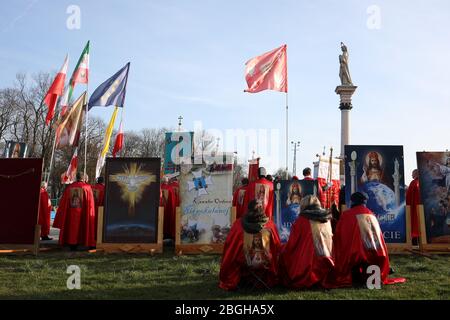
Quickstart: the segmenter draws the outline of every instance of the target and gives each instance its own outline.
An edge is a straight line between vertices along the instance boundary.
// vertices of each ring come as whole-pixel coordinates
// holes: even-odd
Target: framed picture
[[[403,146],[379,146],[345,145],[345,186],[346,206],[350,208],[350,198],[351,194],[358,191],[365,193],[368,197],[367,206],[376,216],[379,222],[386,243],[391,251],[401,250],[410,250],[412,246],[410,234],[410,225],[409,216],[406,211],[404,172],[403,150]]]
[[[423,206],[419,210],[421,230],[420,245],[425,250],[438,250],[448,251],[450,244],[450,153],[446,152],[417,152],[417,161],[419,173],[419,182],[422,202]]]
[[[2,222],[0,224],[0,250],[24,249],[28,249],[37,254],[39,245],[40,229],[38,222],[40,195],[40,188],[43,164],[43,159],[14,159],[0,159],[0,193],[3,199],[8,200],[2,202],[2,210],[0,210],[0,218]]]
[[[160,168],[161,162],[160,158],[106,158],[106,165],[105,208],[99,223],[98,246],[106,251],[124,251],[123,247],[130,248],[130,244],[136,247],[136,251],[141,251],[162,250],[162,220],[159,207],[160,191]]]
[[[274,203],[273,216],[279,232],[281,242],[286,243],[289,238],[291,228],[300,213],[300,202],[303,197],[307,195],[317,195],[318,191],[318,185],[316,180],[281,180],[274,187]]]
[[[13,141],[6,141],[6,143],[4,153],[4,157],[7,158],[26,158],[28,149],[26,143],[19,142]]]
[[[236,216],[232,206],[233,164],[216,164],[214,163],[209,165],[205,164],[197,165],[182,165],[180,179],[180,194],[181,200],[180,207],[177,211],[176,253],[221,253],[223,249],[223,245]]]

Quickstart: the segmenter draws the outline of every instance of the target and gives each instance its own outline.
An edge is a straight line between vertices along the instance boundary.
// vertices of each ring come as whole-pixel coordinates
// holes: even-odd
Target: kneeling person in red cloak
[[[380,270],[381,283],[386,284],[401,283],[407,281],[403,278],[389,279],[390,268],[388,252],[378,221],[374,213],[365,206],[368,198],[364,193],[357,192],[351,195],[351,208],[343,212],[338,223],[334,237],[334,245],[336,272],[335,286],[340,287],[352,286],[353,284],[366,285],[367,280],[373,273],[367,273],[368,266],[377,266]]]
[[[334,267],[334,262],[332,256],[332,249],[333,235],[330,220],[332,215],[325,209],[321,208],[319,199],[316,196],[308,195],[300,201],[300,215],[292,226],[288,242],[280,254],[280,267],[279,269],[280,279],[284,286],[297,289],[304,288],[309,288],[316,285],[324,287],[329,287],[329,279]]]
[[[261,207],[258,207],[257,202],[254,200],[248,204],[248,212],[241,218],[235,221],[225,242],[220,272],[220,282],[219,287],[225,290],[234,290],[240,285],[251,285],[260,288],[267,287],[271,287],[277,284],[277,267],[279,250],[281,245],[278,233],[275,225],[264,213]]]
[[[66,188],[60,201],[53,226],[60,229],[59,244],[63,246],[68,245],[72,250],[76,250],[77,246],[83,246],[92,248],[96,246],[95,235],[95,202],[91,186],[83,181],[79,172],[77,175],[77,181]]]

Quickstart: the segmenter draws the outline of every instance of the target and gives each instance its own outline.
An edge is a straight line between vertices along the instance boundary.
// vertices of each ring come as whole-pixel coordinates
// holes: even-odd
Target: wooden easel
[[[40,240],[41,226],[37,224],[35,227],[34,234],[34,243],[32,244],[0,244],[0,254],[21,253],[31,252],[33,255],[37,256],[39,249]]]
[[[450,243],[428,243],[427,240],[424,207],[423,205],[418,205],[419,224],[420,228],[419,237],[419,248],[421,252],[446,253],[446,254],[450,253]]]
[[[104,208],[99,206],[98,210],[97,243],[97,251],[103,251],[107,253],[147,253],[151,254],[163,252],[163,230],[164,208],[160,206],[158,212],[157,243],[103,243],[103,226]]]
[[[177,255],[188,254],[222,254],[223,250],[224,244],[181,244],[181,208],[177,206],[176,211],[176,223],[175,246],[175,252]],[[230,228],[236,220],[236,207],[231,207],[231,221]]]

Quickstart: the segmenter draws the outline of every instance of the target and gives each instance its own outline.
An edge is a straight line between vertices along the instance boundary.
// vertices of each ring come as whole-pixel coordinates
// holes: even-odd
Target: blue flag
[[[104,106],[102,107],[110,106],[123,107],[126,91],[126,86],[127,82],[130,63],[128,62],[126,65],[110,78],[103,83],[94,91],[89,100],[88,106],[88,110],[95,106]]]

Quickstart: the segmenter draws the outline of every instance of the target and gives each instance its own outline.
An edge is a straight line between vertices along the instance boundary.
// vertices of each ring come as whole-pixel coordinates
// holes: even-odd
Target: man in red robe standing
[[[67,186],[60,201],[53,226],[60,229],[59,244],[62,246],[68,245],[74,251],[80,246],[92,248],[96,247],[95,232],[95,202],[91,186],[83,181],[81,174],[77,173],[77,182]]]
[[[241,218],[235,221],[225,241],[220,271],[219,277],[220,279],[219,287],[225,290],[235,290],[240,286],[251,285],[260,288],[269,288],[277,284],[278,280],[277,271],[278,256],[281,244],[275,224],[271,221],[268,218],[257,204],[255,200],[252,200],[249,205],[247,213]]]
[[[419,184],[419,174],[418,169],[414,169],[412,173],[412,177],[413,179],[409,186],[407,190],[406,197],[406,205],[410,206],[411,235],[413,245],[418,245],[418,237],[420,236],[419,229],[419,220],[417,206],[421,204],[421,200]]]
[[[161,186],[161,195],[160,206],[164,207],[164,228],[163,226],[164,237],[167,238],[175,239],[175,233],[176,211],[176,198],[174,189],[170,183],[168,177],[164,177]]]
[[[39,217],[39,224],[41,227],[41,240],[45,241],[52,240],[49,236],[50,232],[51,218],[51,210],[52,208],[50,199],[47,190],[47,183],[42,181],[40,192],[40,196]]]
[[[260,167],[258,170],[258,179],[250,183],[245,193],[244,204],[246,208],[252,200],[256,201],[258,206],[262,208],[268,218],[272,221],[273,211],[273,204],[274,190],[273,183],[266,179],[266,171],[264,167]]]
[[[244,206],[245,194],[248,187],[249,182],[248,178],[243,178],[241,181],[241,186],[236,189],[233,195],[233,200],[232,204],[236,209],[236,219],[238,219],[242,217],[246,212],[246,207]]]
[[[368,267],[374,265],[380,268],[381,283],[386,284],[401,283],[407,281],[403,278],[389,279],[390,268],[388,252],[377,218],[371,210],[366,207],[366,203],[368,198],[364,193],[357,192],[351,195],[351,208],[343,212],[339,220],[334,238],[334,258],[336,267],[335,282],[335,287],[346,287],[354,284],[365,285],[370,274],[367,273]]]
[[[329,287],[332,280],[332,272],[334,268],[334,262],[332,256],[332,246],[333,238],[330,220],[332,215],[326,210],[321,207],[319,199],[313,195],[307,195],[300,201],[300,215],[294,223],[291,229],[289,238],[280,255],[279,268],[280,281],[284,286],[295,289],[308,288],[318,285],[326,288]]]
[[[171,186],[174,193],[174,195],[176,207],[179,207],[180,205],[179,187],[179,182],[178,182],[176,177],[175,177],[173,178],[172,178],[169,185]]]
[[[103,177],[99,177],[97,178],[97,182],[96,184],[92,186],[93,196],[94,194],[95,208],[95,238],[97,241],[97,236],[98,216],[98,208],[100,207],[104,207],[104,196],[105,190],[104,179]]]
[[[311,175],[311,169],[309,167],[305,167],[307,168],[304,168],[302,173],[304,177],[303,180],[314,180]]]

